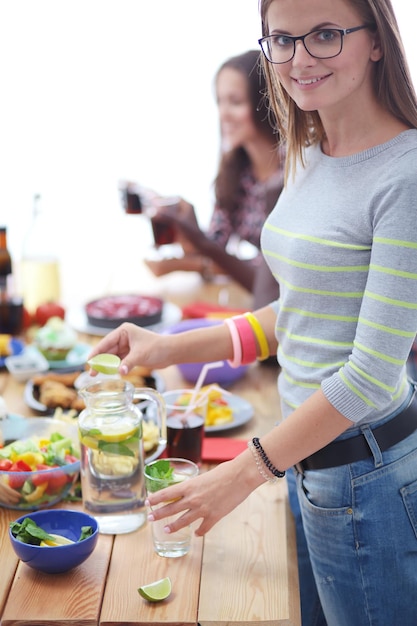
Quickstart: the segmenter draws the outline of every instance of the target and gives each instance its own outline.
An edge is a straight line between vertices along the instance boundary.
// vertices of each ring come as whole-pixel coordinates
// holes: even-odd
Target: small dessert
[[[46,324],[38,330],[35,336],[35,344],[38,349],[45,357],[49,361],[58,361],[65,360],[68,354],[76,344],[77,338],[76,332],[61,318],[55,316],[50,318]]]
[[[147,326],[161,322],[163,307],[163,301],[159,298],[150,296],[132,295],[117,295],[104,297],[97,299],[86,304],[85,308],[89,324],[99,327],[110,328],[115,328],[124,322],[130,322],[140,326]]]

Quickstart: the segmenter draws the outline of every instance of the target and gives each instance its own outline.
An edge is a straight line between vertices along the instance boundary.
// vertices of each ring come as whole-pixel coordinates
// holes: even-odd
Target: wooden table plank
[[[157,555],[153,550],[150,524],[134,533],[127,535],[116,536],[110,569],[108,575],[101,616],[100,626],[118,626],[122,623],[126,626],[150,626],[175,625],[195,626],[197,617],[199,590],[203,545],[203,539],[193,536],[190,552],[182,558],[165,558]],[[160,579],[169,576],[172,583],[172,593],[167,600],[157,603],[149,603],[138,594],[138,587]]]
[[[1,624],[7,626],[98,626],[103,592],[113,546],[113,536],[100,535],[97,546],[94,552],[83,564],[66,573],[52,575],[35,571],[25,564],[20,562],[3,612]],[[65,508],[78,508],[77,505],[65,504]],[[12,520],[21,514],[17,511],[13,511]],[[5,518],[4,511],[1,511],[1,520]],[[2,547],[2,568],[3,572],[3,551]]]
[[[5,509],[0,507],[0,542],[1,564],[0,589],[0,616],[2,615],[7,598],[19,561],[12,547],[8,537],[9,523],[19,517],[19,511]]]
[[[294,575],[297,567],[295,553],[289,553],[286,546],[287,524],[287,505],[285,481],[276,485],[266,484],[251,494],[249,498],[222,520],[206,535],[202,572],[198,621],[201,626],[212,626],[236,624],[250,626],[261,624],[265,626],[290,625],[300,625],[297,579]]]

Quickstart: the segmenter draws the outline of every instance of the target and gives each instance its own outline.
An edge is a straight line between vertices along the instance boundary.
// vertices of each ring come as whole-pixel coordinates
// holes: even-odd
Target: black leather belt
[[[299,471],[324,469],[343,465],[366,459],[373,455],[364,435],[361,434],[350,438],[333,442],[306,458],[295,466]],[[412,434],[417,428],[417,390],[414,390],[410,403],[403,411],[384,424],[371,429],[381,451],[383,452]]]

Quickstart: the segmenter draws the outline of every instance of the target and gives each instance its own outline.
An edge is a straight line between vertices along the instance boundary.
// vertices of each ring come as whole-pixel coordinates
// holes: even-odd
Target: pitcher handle
[[[134,399],[139,400],[148,400],[155,403],[157,409],[156,411],[157,423],[159,431],[159,445],[166,445],[167,441],[166,414],[166,404],[164,398],[159,392],[149,388],[135,388],[134,395]]]

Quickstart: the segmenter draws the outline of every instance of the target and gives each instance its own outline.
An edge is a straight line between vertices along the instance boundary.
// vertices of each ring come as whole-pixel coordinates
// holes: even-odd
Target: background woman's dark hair
[[[261,62],[261,52],[256,50],[251,50],[247,52],[229,59],[222,64],[216,74],[216,79],[221,71],[226,68],[230,68],[239,71],[247,81],[249,98],[251,105],[253,122],[258,130],[269,140],[278,144],[273,115],[268,106],[268,102],[265,95],[266,89],[266,84]],[[223,209],[232,211],[239,205],[242,192],[240,181],[244,170],[249,166],[250,160],[244,148],[240,147],[225,153],[221,156],[218,173],[214,183],[216,201]]]

